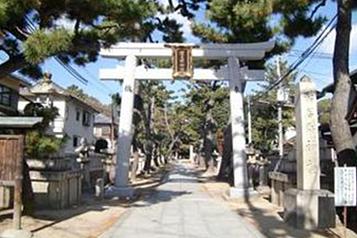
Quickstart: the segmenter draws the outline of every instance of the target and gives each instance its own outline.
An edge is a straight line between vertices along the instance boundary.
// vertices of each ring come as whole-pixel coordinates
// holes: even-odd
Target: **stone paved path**
[[[185,164],[177,164],[164,183],[157,188],[155,193],[143,201],[138,202],[125,214],[120,219],[110,230],[101,236],[101,238],[205,238],[225,238],[238,237],[236,238],[265,237],[250,225],[245,222],[240,216],[220,202],[212,198],[202,190],[202,186],[198,183],[196,178],[189,165]]]

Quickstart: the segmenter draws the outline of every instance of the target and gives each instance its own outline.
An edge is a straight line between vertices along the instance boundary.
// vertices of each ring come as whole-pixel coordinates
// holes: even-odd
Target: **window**
[[[89,112],[85,111],[83,111],[82,120],[82,124],[85,126],[90,126],[91,122],[91,116]]]
[[[78,145],[78,137],[74,135],[73,138],[73,147],[77,147]]]
[[[11,98],[12,90],[9,88],[2,85],[0,85],[0,104],[7,106],[11,106]]]
[[[76,121],[79,121],[80,119],[80,114],[81,114],[79,109],[77,109],[76,112]]]

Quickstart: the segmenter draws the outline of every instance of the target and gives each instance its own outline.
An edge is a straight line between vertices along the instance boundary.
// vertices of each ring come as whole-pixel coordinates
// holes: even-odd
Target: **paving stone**
[[[187,164],[177,164],[175,168],[170,174],[167,182],[159,186],[154,194],[143,201],[138,202],[136,208],[131,208],[127,215],[119,219],[116,225],[110,230],[102,235],[101,238],[112,238],[116,237],[125,238],[139,238],[143,237],[158,238],[221,238],[242,237],[246,238],[255,237],[265,237],[251,225],[247,223],[236,213],[223,204],[213,199],[201,189],[201,186]]]

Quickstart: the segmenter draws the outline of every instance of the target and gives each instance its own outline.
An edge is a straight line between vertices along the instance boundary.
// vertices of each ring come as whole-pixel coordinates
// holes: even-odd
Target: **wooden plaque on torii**
[[[170,47],[172,50],[172,76],[173,80],[178,79],[186,78],[188,79],[192,79],[193,77],[193,67],[192,52],[192,48],[195,47],[191,45],[173,44],[167,44],[166,47]]]

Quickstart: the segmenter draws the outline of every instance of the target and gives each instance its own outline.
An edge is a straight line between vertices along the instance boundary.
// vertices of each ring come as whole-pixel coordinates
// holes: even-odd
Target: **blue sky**
[[[52,73],[54,81],[64,87],[74,84],[82,88],[87,93],[95,97],[104,103],[110,103],[110,94],[121,92],[120,82],[100,81],[98,77],[100,68],[114,68],[119,62],[114,59],[109,59],[99,58],[98,62],[89,64],[84,67],[73,66],[78,72],[88,80],[88,84],[83,84],[75,79],[66,71],[53,59],[48,59],[43,65],[43,69]],[[317,54],[307,60],[299,67],[300,75],[305,74],[311,77],[315,82],[318,89],[320,89],[332,82],[332,61],[331,57],[333,52],[334,42],[334,30],[325,40],[317,50]],[[357,13],[353,14],[353,27],[351,37],[350,70],[357,68]],[[314,38],[305,39],[298,38],[292,52],[283,55],[282,59],[288,60],[291,64],[297,57],[304,50],[313,42]],[[192,36],[189,26],[189,22],[184,18],[178,14],[172,14],[171,17],[175,18],[179,22],[183,24],[183,31],[188,42],[198,43],[198,39]],[[336,8],[335,3],[329,2],[320,12],[330,18],[334,16],[336,12]],[[167,82],[166,84],[169,89],[178,91],[184,84],[178,81],[173,84]],[[257,86],[253,83],[248,83],[246,93],[250,93],[251,90]],[[204,14],[202,10],[197,16],[198,20],[204,21]]]

